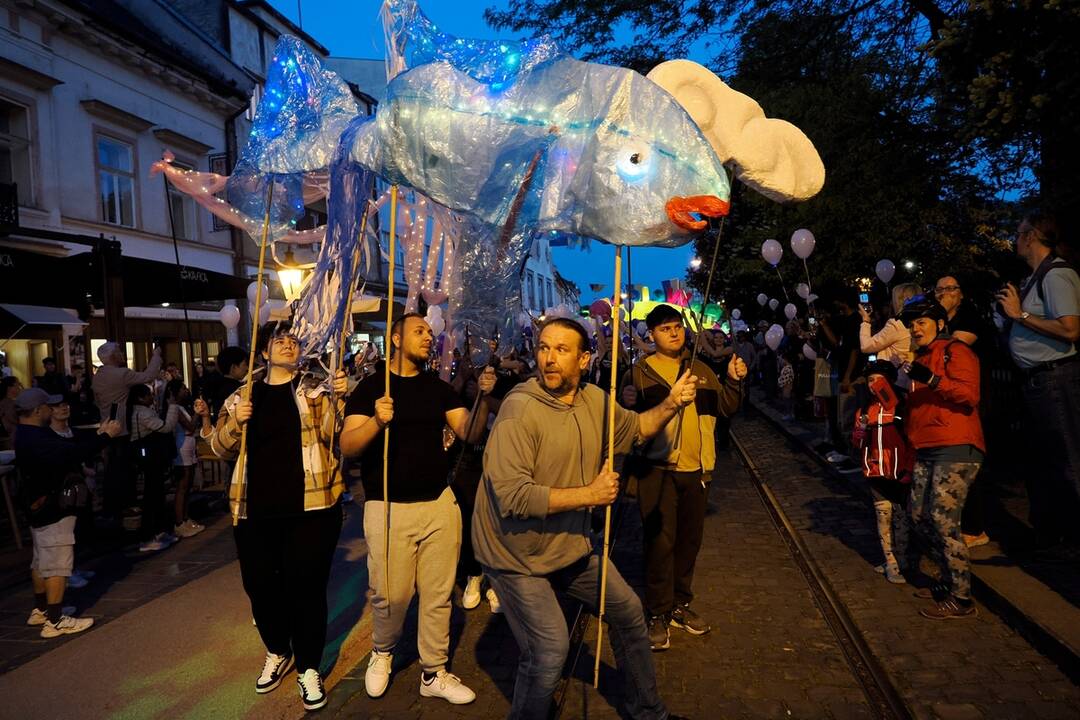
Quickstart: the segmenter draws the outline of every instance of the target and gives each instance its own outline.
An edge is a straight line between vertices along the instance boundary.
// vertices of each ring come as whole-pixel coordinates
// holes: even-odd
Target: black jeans
[[[472,518],[475,501],[482,475],[481,452],[477,452],[470,445],[460,451],[466,454],[461,459],[457,471],[452,478],[451,487],[460,509],[462,520],[462,528],[461,547],[458,565],[458,577],[464,581],[468,577],[481,575],[483,571],[481,566],[475,557],[471,536]]]
[[[143,458],[139,456],[140,448],[134,446],[134,466],[143,479],[143,494],[141,502],[142,511],[139,532],[140,540],[146,541],[151,539],[160,532],[171,531],[171,523],[165,522],[165,482],[169,467],[155,458]]]
[[[646,465],[647,471],[638,478],[637,494],[643,525],[646,574],[645,607],[649,615],[662,615],[670,613],[677,604],[689,604],[693,598],[692,583],[696,559],[702,543],[704,519],[707,505],[707,496],[702,472],[676,472]]]
[[[243,585],[251,603],[252,613],[261,637],[268,651],[278,655],[294,653],[298,672],[319,668],[325,643],[328,614],[326,592],[333,557],[342,526],[342,508],[339,504],[327,509],[308,511],[295,516],[241,520],[234,529]]]
[[[124,510],[134,504],[135,496],[135,473],[132,458],[134,448],[127,435],[110,439],[107,448],[105,474],[102,491],[103,495],[103,506],[105,513],[120,518]]]

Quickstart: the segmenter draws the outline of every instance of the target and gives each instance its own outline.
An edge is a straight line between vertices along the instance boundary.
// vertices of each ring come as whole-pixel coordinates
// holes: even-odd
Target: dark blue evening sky
[[[299,5],[303,29],[337,56],[369,58],[383,58],[383,37],[379,16],[381,0],[302,0]],[[514,37],[511,33],[494,31],[483,20],[483,9],[492,6],[504,6],[508,3],[493,0],[430,0],[421,3],[422,9],[443,31],[463,37],[493,38]],[[584,251],[554,248],[553,256],[560,273],[577,283],[582,291],[581,300],[587,304],[594,296],[588,286],[593,283],[607,284],[606,293],[611,291],[614,252],[613,247],[594,242],[590,251]],[[684,277],[687,265],[692,256],[692,245],[674,249],[636,248],[632,251],[633,282],[659,289],[662,280]],[[295,23],[299,17],[297,0],[269,0],[272,6]]]

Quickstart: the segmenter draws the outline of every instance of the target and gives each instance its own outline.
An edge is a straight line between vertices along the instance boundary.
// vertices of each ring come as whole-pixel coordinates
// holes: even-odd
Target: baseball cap
[[[16,410],[24,412],[29,412],[34,410],[40,406],[46,404],[52,405],[57,404],[63,401],[63,395],[51,395],[40,388],[30,388],[22,390],[15,400]]]
[[[928,318],[936,321],[940,320],[947,321],[948,317],[946,310],[935,300],[925,294],[920,294],[912,297],[905,302],[900,314],[900,320],[906,324],[920,318]]]

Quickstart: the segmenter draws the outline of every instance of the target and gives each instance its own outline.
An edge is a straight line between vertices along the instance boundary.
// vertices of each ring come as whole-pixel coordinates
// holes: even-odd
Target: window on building
[[[526,276],[526,281],[528,301],[528,308],[533,309],[537,309],[534,282],[534,272],[528,269]]]
[[[546,282],[547,298],[547,302],[548,306],[553,306],[557,303],[554,302],[553,287],[551,279],[547,279]]]
[[[196,204],[192,197],[176,189],[172,183],[167,183],[167,198],[171,215],[172,228],[177,238],[187,240],[195,240],[197,236],[197,225]],[[191,166],[175,161],[173,165],[178,168],[185,170],[193,170]]]
[[[102,220],[107,223],[129,227],[135,227],[135,194],[134,153],[132,145],[107,136],[98,135],[96,139],[96,158],[102,214]]]
[[[20,204],[29,205],[33,203],[33,190],[31,170],[30,111],[25,107],[0,98],[0,183],[16,184]]]

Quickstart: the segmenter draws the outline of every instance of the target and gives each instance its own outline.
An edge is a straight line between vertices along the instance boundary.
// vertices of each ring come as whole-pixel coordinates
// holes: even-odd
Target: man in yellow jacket
[[[715,462],[716,417],[732,415],[738,409],[747,368],[745,362],[733,354],[723,384],[705,364],[695,359],[690,372],[700,378],[696,399],[667,424],[663,431],[642,448],[640,453],[627,459],[623,468],[632,493],[635,485],[643,524],[646,567],[645,605],[647,613],[650,644],[655,652],[670,647],[669,626],[680,628],[693,635],[703,635],[711,629],[707,622],[691,609],[693,571],[701,544],[707,499],[707,488]],[[680,312],[670,305],[659,305],[645,319],[657,351],[633,366],[623,385],[622,400],[640,413],[655,405],[670,393],[671,387],[690,363],[690,353],[686,346],[686,332]]]

